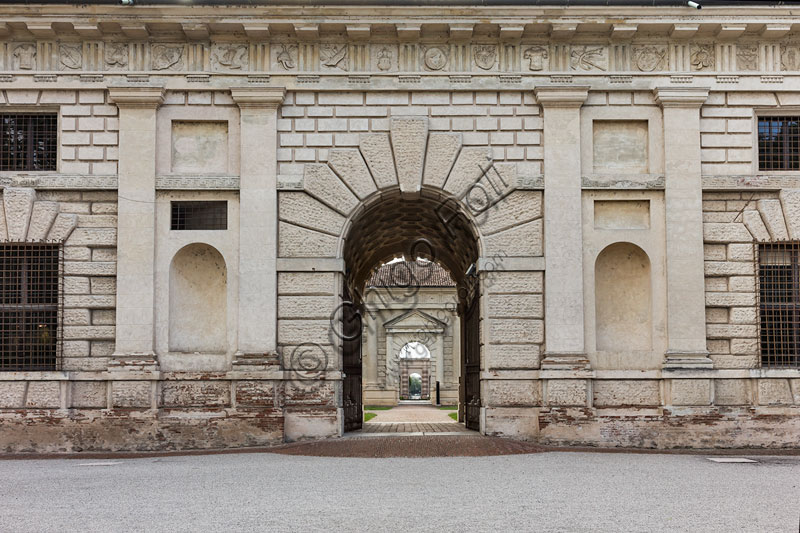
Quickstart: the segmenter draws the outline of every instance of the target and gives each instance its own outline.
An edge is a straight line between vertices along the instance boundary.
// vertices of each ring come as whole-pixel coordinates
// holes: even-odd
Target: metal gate
[[[343,395],[344,431],[350,431],[361,429],[363,420],[362,389],[362,321],[360,312],[350,300],[346,290],[343,299],[341,318],[343,374]]]
[[[481,405],[480,394],[480,331],[479,298],[476,294],[466,308],[461,321],[462,327],[461,333],[463,357],[464,394],[463,398],[464,404],[465,424],[467,428],[480,431],[480,409]]]

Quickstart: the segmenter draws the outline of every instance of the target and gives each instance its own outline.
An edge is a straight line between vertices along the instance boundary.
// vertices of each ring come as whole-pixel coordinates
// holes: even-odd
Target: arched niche
[[[177,352],[224,353],[227,349],[226,331],[227,317],[227,270],[224,258],[215,248],[206,244],[196,243],[185,246],[177,252],[171,263],[169,285],[169,351]]]
[[[598,256],[595,263],[595,286],[596,350],[601,351],[618,351],[622,352],[647,351],[652,350],[652,316],[651,271],[650,261],[646,253],[636,245],[624,241],[608,245]]]

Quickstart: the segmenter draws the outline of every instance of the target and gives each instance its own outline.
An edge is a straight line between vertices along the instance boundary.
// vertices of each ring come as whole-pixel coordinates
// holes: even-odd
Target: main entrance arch
[[[514,274],[535,268],[519,259],[541,256],[541,191],[520,186],[514,163],[492,162],[488,146],[463,146],[461,134],[428,132],[427,117],[394,117],[389,132],[361,134],[358,148],[331,148],[326,163],[306,163],[302,180],[283,184],[279,191],[278,342],[285,373],[289,376],[285,394],[287,439],[332,435],[361,425],[361,343],[355,341],[370,324],[364,296],[366,283],[373,271],[392,258],[427,259],[447,269],[457,284],[461,353],[460,419],[475,429],[485,429],[485,393],[498,390],[498,384],[486,385],[482,372],[489,369],[484,356],[486,346],[496,353],[499,364],[519,368],[521,359],[533,358],[532,365],[538,364],[541,323],[530,329],[529,335],[504,334],[503,328],[518,327],[519,317],[486,314],[486,282],[500,283],[505,294],[515,291]],[[536,285],[535,278],[519,278],[526,288]],[[414,279],[410,279],[403,290],[414,291]],[[514,378],[515,391],[525,391]],[[498,345],[513,343],[507,350]]]

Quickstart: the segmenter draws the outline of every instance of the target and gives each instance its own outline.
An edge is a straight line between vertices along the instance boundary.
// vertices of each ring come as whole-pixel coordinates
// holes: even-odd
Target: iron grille
[[[171,230],[227,230],[227,201],[175,201],[171,203]]]
[[[800,367],[800,266],[798,262],[800,255],[800,241],[760,244],[758,249],[759,279],[760,348],[762,366],[775,367]]]
[[[758,127],[759,171],[783,171],[800,170],[800,116],[768,116],[758,118]]]
[[[53,171],[57,169],[57,151],[58,141],[57,114],[0,114],[2,129],[0,143],[0,171]]]
[[[61,244],[41,243],[0,243],[0,370],[58,370],[62,343],[63,289],[63,256]]]

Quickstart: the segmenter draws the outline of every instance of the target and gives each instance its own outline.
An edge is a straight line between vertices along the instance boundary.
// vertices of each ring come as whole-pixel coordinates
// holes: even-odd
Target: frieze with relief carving
[[[158,71],[166,73],[202,70],[202,62],[198,58],[207,57],[209,72],[231,74],[269,71],[275,73],[341,73],[350,71],[384,73],[404,71],[437,72],[513,73],[567,72],[573,74],[608,74],[621,69],[624,63],[610,62],[611,50],[608,44],[526,43],[503,44],[484,43],[454,46],[449,44],[428,43],[424,44],[368,43],[353,45],[347,42],[201,43],[155,43],[102,41],[90,43],[98,52],[98,60],[87,61],[85,43],[71,42],[55,42],[56,61],[39,63],[40,45],[34,42],[5,42],[5,69],[22,72],[55,69],[64,73],[101,70],[121,72]],[[715,73],[722,61],[716,57],[716,48],[713,42],[690,42],[681,44],[688,52],[686,63],[679,60],[672,66],[668,43],[634,41],[615,45],[614,56],[619,57],[620,48],[629,58],[630,70],[644,74],[682,72],[687,68],[694,72]],[[744,40],[735,44],[735,62],[726,63],[726,72],[756,72],[759,68],[759,57],[764,55],[765,46],[779,46],[781,72],[800,72],[800,43],[789,41],[768,44]],[[270,60],[251,63],[252,58],[261,57],[260,49]],[[418,60],[406,52],[412,47]],[[355,60],[348,57],[353,50]]]

